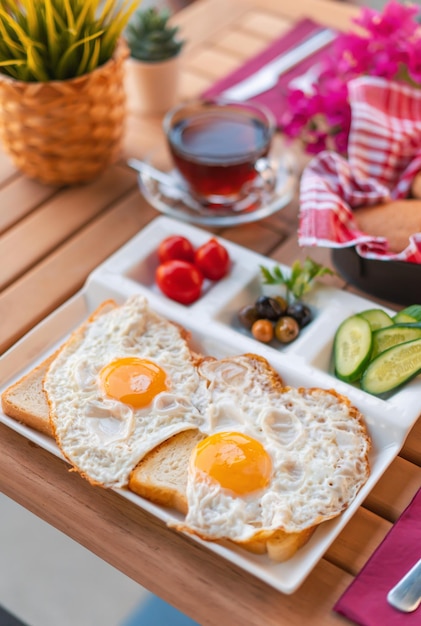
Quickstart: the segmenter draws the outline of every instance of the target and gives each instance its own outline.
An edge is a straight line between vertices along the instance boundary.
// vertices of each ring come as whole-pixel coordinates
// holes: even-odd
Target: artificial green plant
[[[134,12],[138,7],[140,0],[0,0],[0,72],[20,81],[45,81],[70,79],[90,72],[111,58],[115,49],[119,38]]]

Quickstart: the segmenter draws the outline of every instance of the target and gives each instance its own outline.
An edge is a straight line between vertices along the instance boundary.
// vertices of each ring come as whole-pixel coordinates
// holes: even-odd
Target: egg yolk
[[[134,357],[129,357],[116,360],[105,366],[100,372],[100,376],[105,392],[108,396],[137,408],[145,407],[150,404],[157,394],[167,389],[166,380],[166,373],[156,364],[151,361]]]
[[[204,472],[212,479],[216,481],[224,488],[236,495],[246,495],[265,488],[270,481],[272,470],[271,458],[260,442],[246,435],[236,432],[219,432],[208,437],[197,444],[193,453],[192,462],[196,468]]]

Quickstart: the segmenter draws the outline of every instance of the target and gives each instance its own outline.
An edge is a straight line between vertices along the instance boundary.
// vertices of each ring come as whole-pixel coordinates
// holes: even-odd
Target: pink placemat
[[[411,613],[402,613],[387,603],[387,593],[421,557],[421,489],[420,489],[369,560],[359,574],[334,606],[335,611],[362,626],[421,626],[421,607]]]
[[[225,90],[253,74],[259,69],[282,53],[288,51],[323,29],[321,25],[307,18],[297,23],[293,28],[274,41],[260,53],[248,60],[245,64],[214,84],[202,94],[202,97],[214,97],[220,94]],[[279,126],[287,103],[287,86],[293,78],[303,73],[328,54],[332,44],[330,44],[302,61],[292,69],[281,75],[275,87],[250,99],[265,105],[273,112]]]

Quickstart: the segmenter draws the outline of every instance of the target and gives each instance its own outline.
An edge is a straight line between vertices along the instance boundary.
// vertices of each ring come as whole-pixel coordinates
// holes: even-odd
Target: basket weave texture
[[[36,82],[22,82],[0,73],[0,138],[4,149],[18,169],[29,177],[48,184],[58,185],[88,182],[94,178],[119,156],[123,137],[126,112],[126,98],[124,84],[124,63],[129,54],[125,40],[120,40],[113,56],[110,60],[90,73],[76,78],[62,81]]]

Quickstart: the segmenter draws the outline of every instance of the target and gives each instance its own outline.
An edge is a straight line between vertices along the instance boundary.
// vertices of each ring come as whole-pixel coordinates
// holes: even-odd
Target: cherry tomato
[[[203,280],[203,276],[199,269],[193,264],[183,260],[173,259],[159,265],[156,271],[156,282],[161,291],[168,297],[183,304],[189,304],[194,302],[200,297]]]
[[[216,281],[224,277],[228,272],[230,265],[230,258],[228,252],[225,247],[220,244],[215,238],[212,238],[197,249],[195,253],[195,264],[201,271],[206,278]]]
[[[162,240],[158,247],[158,257],[160,263],[164,263],[167,261],[177,259],[193,262],[194,260],[194,248],[190,241],[185,237],[177,235],[173,235]]]

